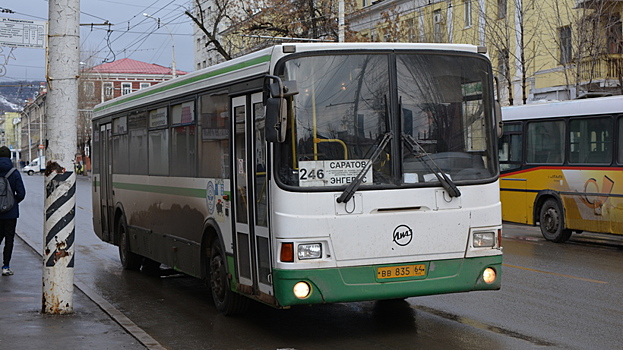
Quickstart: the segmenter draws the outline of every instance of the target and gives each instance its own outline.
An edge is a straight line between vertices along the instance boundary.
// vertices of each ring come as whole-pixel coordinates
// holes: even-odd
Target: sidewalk
[[[70,315],[45,315],[41,313],[42,295],[42,264],[41,257],[26,244],[21,238],[17,235],[11,263],[12,270],[16,273],[12,276],[0,276],[0,349],[77,349],[102,350],[111,349],[146,349],[143,345],[90,299],[79,288],[74,288],[73,307],[74,313]]]

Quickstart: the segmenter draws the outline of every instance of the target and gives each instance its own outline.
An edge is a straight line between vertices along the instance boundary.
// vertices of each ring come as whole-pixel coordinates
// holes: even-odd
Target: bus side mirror
[[[286,136],[288,109],[287,107],[288,103],[286,98],[295,95],[299,93],[296,81],[283,81],[277,76],[267,75],[264,82],[265,100],[265,116],[266,120],[265,127],[265,137],[267,142],[272,142],[281,143],[285,141]],[[270,80],[276,81],[270,85]]]
[[[503,129],[502,112],[501,105],[499,101],[495,101],[495,111],[494,109],[496,125],[497,133],[498,138],[501,138],[503,135]]]
[[[285,141],[287,125],[287,103],[286,99],[277,97],[272,97],[267,99],[266,103],[265,120],[265,137],[267,142],[281,143]]]
[[[500,99],[500,94],[499,81],[497,77],[494,77],[495,91],[496,94],[494,104],[494,110],[495,126],[497,133],[498,138],[501,138],[503,135],[503,126],[502,113]]]

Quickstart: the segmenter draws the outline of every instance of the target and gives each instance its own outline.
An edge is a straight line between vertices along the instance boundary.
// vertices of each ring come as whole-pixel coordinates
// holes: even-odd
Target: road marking
[[[604,284],[608,284],[608,282],[596,280],[585,278],[568,275],[551,272],[540,270],[524,267],[514,265],[506,264],[504,262],[503,266],[515,268],[533,272],[537,272],[552,275],[569,278],[585,281],[595,283]]]

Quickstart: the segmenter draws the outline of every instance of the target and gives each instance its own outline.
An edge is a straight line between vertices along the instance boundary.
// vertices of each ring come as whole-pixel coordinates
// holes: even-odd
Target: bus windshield
[[[289,104],[288,132],[286,142],[279,145],[278,160],[276,167],[279,179],[286,185],[304,187],[323,187],[346,186],[363,174],[361,186],[381,185],[390,186],[439,186],[440,178],[436,172],[443,171],[449,181],[456,182],[492,180],[497,174],[492,136],[492,102],[488,98],[490,71],[486,60],[478,56],[423,53],[371,53],[359,54],[303,57],[299,56],[286,61],[281,67],[283,80],[296,80],[299,93],[291,97]],[[389,134],[392,141],[386,142]]]

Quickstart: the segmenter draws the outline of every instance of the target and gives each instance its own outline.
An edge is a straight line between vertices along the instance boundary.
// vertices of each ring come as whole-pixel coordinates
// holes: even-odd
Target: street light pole
[[[172,64],[171,62],[172,68],[172,77],[175,78],[177,77],[176,67],[174,43],[174,38],[172,34],[167,25],[163,23],[162,25],[163,25],[168,32],[171,38],[172,59]],[[153,19],[157,21],[158,27],[159,27],[161,22],[159,18],[154,17],[146,13],[142,13],[145,17]]]
[[[76,125],[78,110],[78,82],[80,35],[79,27],[80,7],[80,0],[50,0],[48,16],[49,20],[47,65],[46,78],[49,90],[46,98],[47,130],[46,155],[47,161],[44,176],[44,219],[43,286],[42,309],[45,314],[60,314],[73,313],[73,306],[75,247],[76,177],[73,163],[76,150]]]

